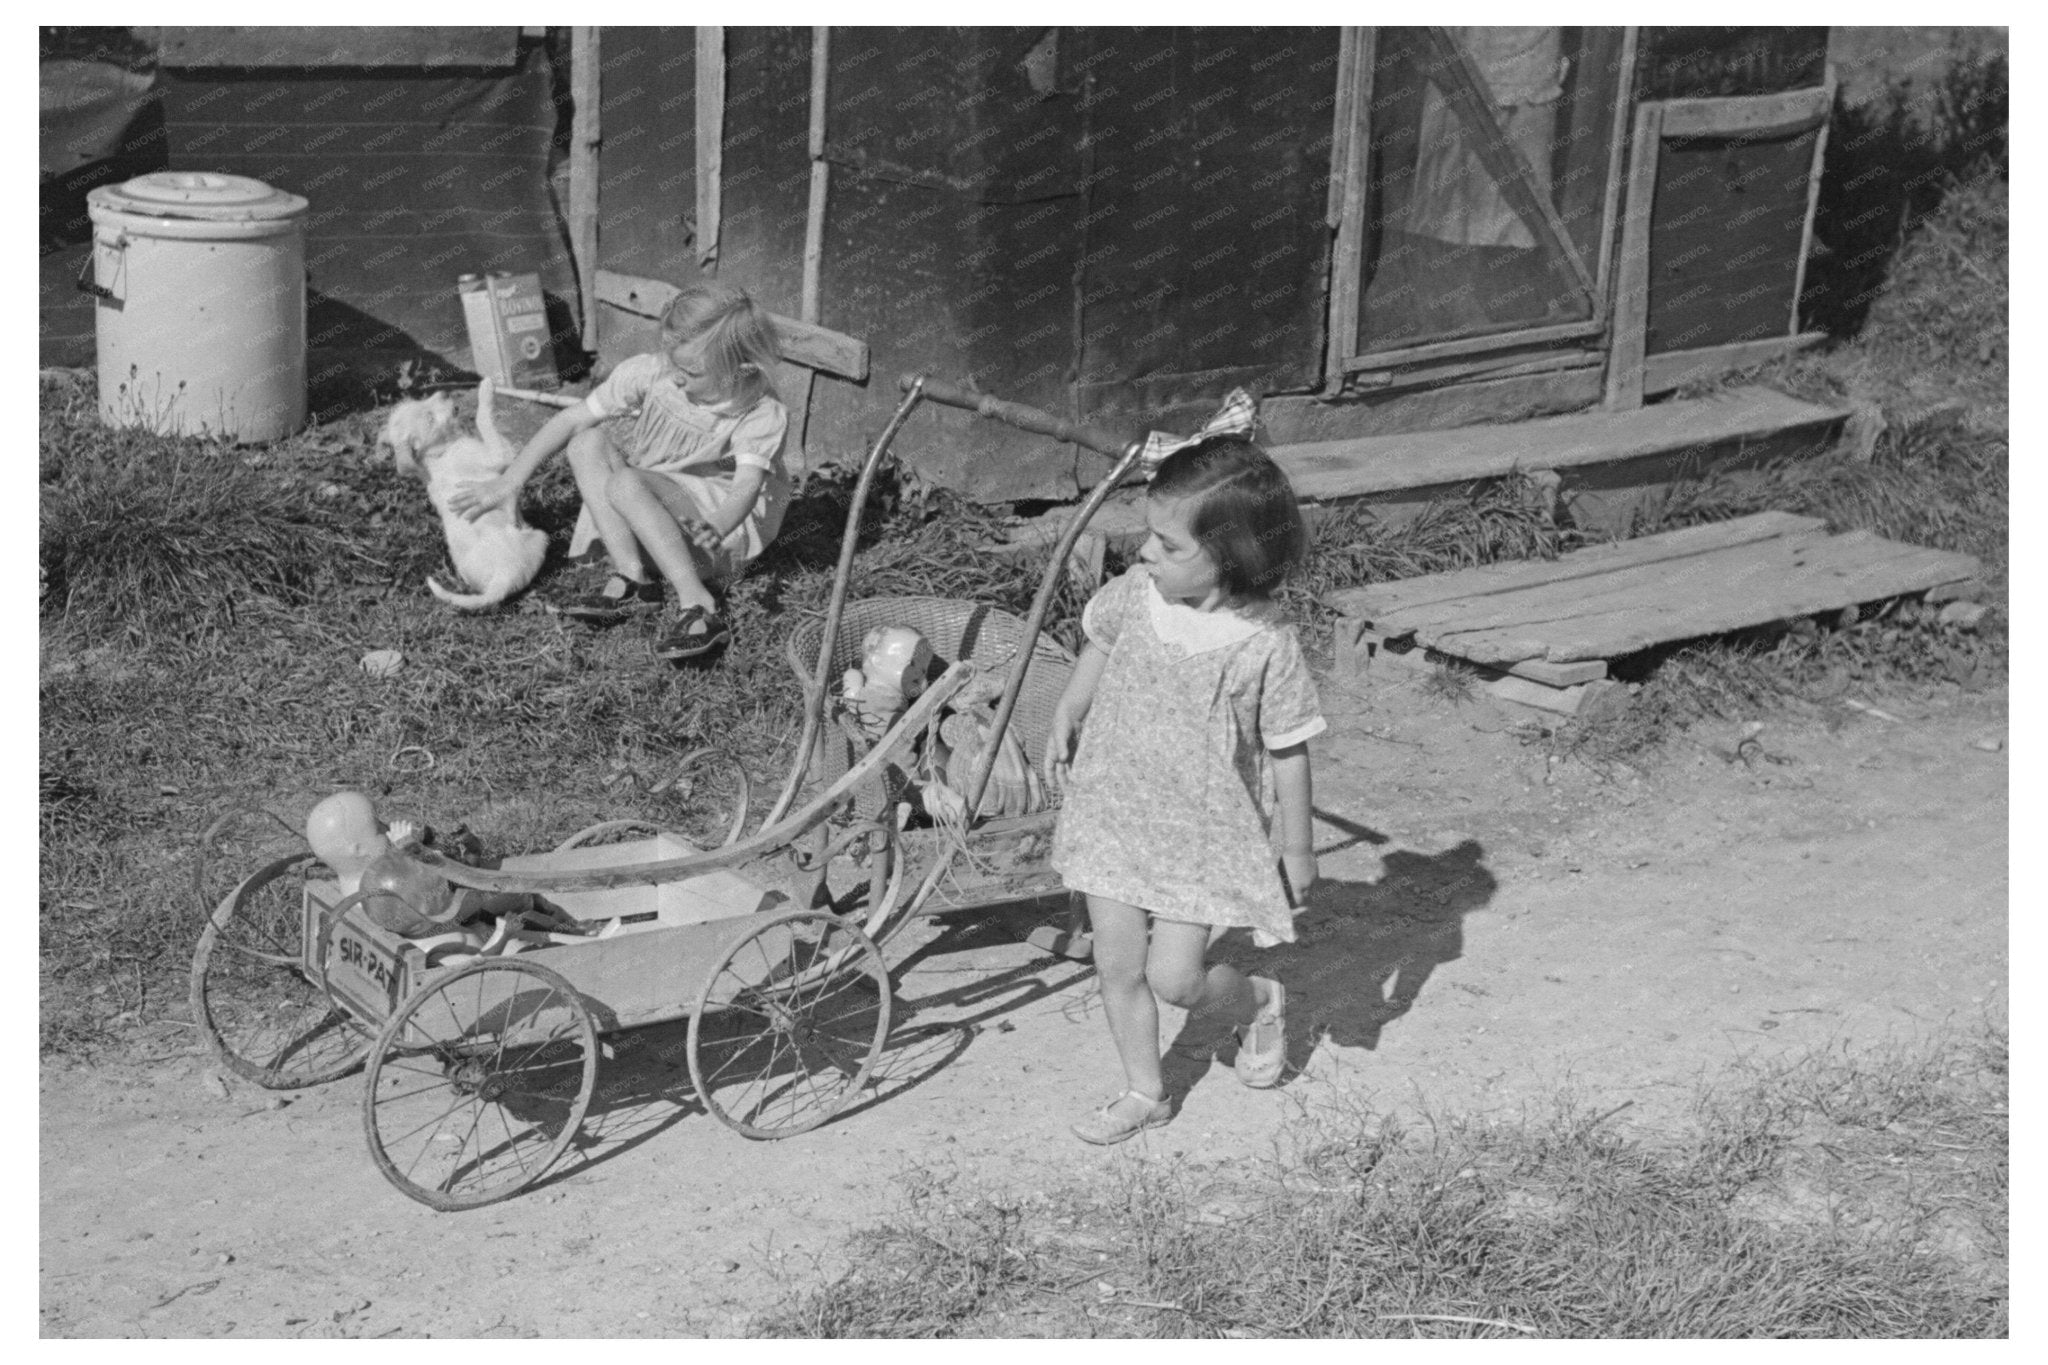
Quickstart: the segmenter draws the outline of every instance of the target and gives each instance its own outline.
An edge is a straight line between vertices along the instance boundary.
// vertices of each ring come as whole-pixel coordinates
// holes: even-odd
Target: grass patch
[[[783,651],[790,630],[827,601],[852,479],[833,470],[812,481],[775,546],[731,591],[734,645],[708,666],[677,669],[652,659],[644,630],[587,631],[544,612],[537,597],[589,587],[558,560],[576,505],[564,470],[537,480],[530,515],[555,538],[554,554],[529,599],[482,615],[449,612],[424,593],[422,579],[443,565],[439,528],[416,482],[368,460],[373,419],[352,418],[255,451],[101,427],[88,384],[46,392],[42,415],[43,559],[53,588],[42,599],[39,777],[41,996],[44,1047],[76,1052],[114,1040],[128,1023],[183,1017],[184,973],[216,885],[193,894],[198,835],[224,810],[271,810],[218,865],[245,869],[297,827],[314,801],[340,787],[369,791],[385,815],[470,827],[493,853],[533,851],[600,819],[642,817],[685,828],[711,822],[700,786],[652,793],[686,753],[713,744],[739,757],[771,799],[792,761],[801,692]],[[867,518],[851,595],[936,593],[1028,610],[1044,560],[987,554],[996,516],[930,490],[907,494],[888,476]],[[1048,617],[1052,635],[1077,644],[1078,593],[1064,586]],[[398,649],[405,659],[396,675],[373,679],[357,665],[373,649]]]
[[[1835,1050],[1731,1073],[1700,1097],[1697,1126],[1680,1136],[1625,1134],[1604,1115],[1564,1107],[1544,1120],[1493,1122],[1438,1118],[1412,1128],[1367,1111],[1311,1116],[1263,1179],[1162,1163],[1126,1163],[1096,1184],[1025,1196],[969,1190],[936,1179],[910,1185],[902,1214],[854,1240],[848,1273],[795,1295],[755,1324],[767,1336],[1476,1337],[1998,1337],[2007,1333],[2006,1238],[2007,1109],[2003,1030],[1920,1049]]]

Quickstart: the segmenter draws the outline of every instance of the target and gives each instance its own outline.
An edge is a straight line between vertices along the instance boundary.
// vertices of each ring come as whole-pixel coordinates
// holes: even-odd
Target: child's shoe
[[[672,620],[664,624],[656,636],[653,647],[656,657],[668,660],[684,660],[699,657],[727,643],[730,638],[730,628],[718,613],[696,606],[681,608]]]
[[[556,608],[559,614],[594,625],[617,624],[632,616],[647,614],[658,610],[664,598],[660,581],[636,581],[614,573],[599,592],[572,599]]]
[[[1280,1082],[1286,1061],[1285,1014],[1285,988],[1279,981],[1253,976],[1252,981],[1264,983],[1269,991],[1267,1002],[1259,1011],[1252,1023],[1236,1030],[1239,1043],[1234,1069],[1240,1082],[1251,1088],[1271,1088]]]
[[[1156,1099],[1128,1089],[1115,1100],[1070,1127],[1071,1131],[1083,1141],[1096,1145],[1111,1145],[1123,1142],[1144,1130],[1165,1125],[1174,1117],[1171,1105],[1164,1099]]]

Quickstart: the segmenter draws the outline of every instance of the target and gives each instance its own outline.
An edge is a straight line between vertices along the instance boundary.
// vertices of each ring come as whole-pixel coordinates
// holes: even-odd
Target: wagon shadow
[[[1086,965],[1036,958],[998,970],[968,972],[962,984],[916,995],[896,993],[890,1030],[864,1093],[821,1127],[826,1129],[914,1090],[964,1055],[982,1029],[1014,1011],[1059,993],[1092,973]],[[688,1068],[688,1020],[677,1020],[607,1036],[610,1055],[602,1060],[588,1112],[566,1159],[529,1187],[529,1192],[546,1188],[622,1156],[688,1119],[716,1122],[697,1095]],[[998,916],[953,923],[892,968],[894,980],[948,956],[1015,941],[1015,936]]]
[[[1236,936],[1218,945],[1211,959],[1282,980],[1288,989],[1288,1066],[1291,1074],[1305,1065],[1322,1037],[1338,1045],[1377,1050],[1384,1027],[1415,1006],[1437,966],[1463,955],[1463,916],[1489,903],[1498,885],[1478,841],[1467,840],[1437,855],[1397,851],[1384,855],[1384,876],[1376,883],[1337,879],[1320,880],[1310,892],[1308,908],[1296,917],[1297,942],[1259,951]],[[1178,1104],[1216,1061],[1227,1065],[1236,1057],[1233,1030],[1213,1017],[1191,1016],[1168,1050],[1163,1064],[1168,1098]]]

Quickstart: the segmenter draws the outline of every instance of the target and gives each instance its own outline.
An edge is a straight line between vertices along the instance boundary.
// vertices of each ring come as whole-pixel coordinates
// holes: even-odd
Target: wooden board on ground
[[[1944,595],[1976,575],[1979,563],[1971,556],[1888,541],[1865,530],[1830,536],[1816,519],[1767,511],[1730,522],[1688,528],[1571,553],[1554,561],[1501,564],[1333,593],[1325,600],[1354,622],[1354,629],[1403,640],[1555,687],[1579,679],[1556,669],[1608,659],[1671,641],[1699,637],[1921,592]]]

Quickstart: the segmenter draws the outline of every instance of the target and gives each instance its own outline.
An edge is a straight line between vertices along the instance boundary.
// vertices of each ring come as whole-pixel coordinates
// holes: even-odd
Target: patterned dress
[[[729,497],[739,465],[753,465],[766,471],[767,478],[749,515],[725,537],[725,556],[735,568],[757,557],[778,532],[793,490],[785,459],[788,410],[778,399],[766,395],[750,405],[696,403],[684,393],[681,382],[662,354],[643,354],[624,361],[584,401],[601,419],[633,415],[630,432],[612,436],[613,445],[630,466],[660,474],[684,488],[706,518]],[[586,507],[573,531],[570,556],[580,555],[596,537],[595,523]]]
[[[1271,603],[1246,611],[1202,611],[1163,598],[1145,569],[1138,566],[1104,587],[1089,603],[1082,622],[1089,641],[1109,655],[1085,722],[1058,818],[1051,863],[1071,889],[1117,899],[1165,919],[1251,929],[1260,947],[1294,939],[1292,920],[1272,841],[1275,792],[1270,751],[1302,742],[1327,728],[1296,634]]]

